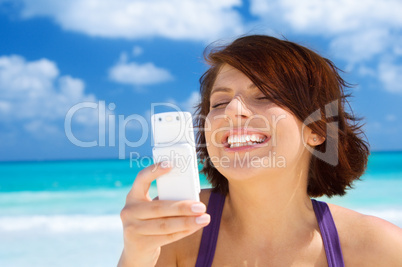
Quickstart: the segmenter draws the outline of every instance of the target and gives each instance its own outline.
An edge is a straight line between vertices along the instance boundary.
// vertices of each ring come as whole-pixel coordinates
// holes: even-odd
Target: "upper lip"
[[[267,138],[269,138],[269,136],[267,134],[255,129],[251,128],[234,128],[230,130],[225,132],[222,137],[221,142],[223,144],[226,146],[228,145],[228,137],[231,135],[235,135],[239,136],[244,135],[249,135],[256,134],[263,135]]]

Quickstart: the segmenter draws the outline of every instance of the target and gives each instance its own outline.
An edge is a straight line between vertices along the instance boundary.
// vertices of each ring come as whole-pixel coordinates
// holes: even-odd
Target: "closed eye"
[[[218,103],[210,107],[214,108],[217,108],[223,105],[226,105],[230,102],[220,102],[222,103]]]

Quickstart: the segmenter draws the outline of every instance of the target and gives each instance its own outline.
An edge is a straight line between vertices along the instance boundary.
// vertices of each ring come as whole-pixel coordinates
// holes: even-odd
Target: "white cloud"
[[[343,0],[307,0],[303,1],[295,0],[274,0],[270,1],[258,0],[251,0],[250,12],[260,18],[264,22],[271,27],[280,29],[284,32],[292,32],[298,34],[323,37],[329,41],[329,48],[332,56],[346,62],[348,71],[352,71],[356,66],[360,75],[374,74],[369,69],[377,69],[381,72],[379,78],[384,88],[390,92],[397,92],[402,91],[396,80],[401,78],[396,75],[400,73],[400,67],[381,62],[382,58],[396,58],[402,54],[401,41],[402,17],[399,13],[402,9],[402,2],[398,0],[386,0],[382,1],[374,0],[357,1]]]
[[[141,64],[134,62],[128,62],[127,54],[123,53],[120,57],[120,59],[118,63],[109,69],[109,78],[114,81],[120,83],[134,85],[148,85],[160,83],[169,81],[174,79],[168,70],[156,66],[152,63],[147,63]]]
[[[44,93],[47,88],[50,88],[54,80],[59,75],[58,70],[53,63],[46,59],[41,59],[33,62],[27,63],[25,61],[21,56],[4,56],[0,58],[0,84],[3,100],[10,98],[16,98],[18,99],[22,97],[35,98]]]
[[[36,136],[37,137],[48,138],[48,136],[53,135],[60,134],[61,132],[59,128],[57,126],[53,125],[41,120],[33,120],[24,124],[24,129],[28,132]]]
[[[358,71],[359,75],[364,76],[373,77],[377,77],[377,72],[376,70],[363,65],[359,67]]]
[[[380,54],[388,48],[390,44],[389,42],[390,38],[389,33],[386,29],[372,29],[368,31],[364,31],[345,34],[339,36],[334,38],[330,45],[330,48],[333,54],[337,57],[346,60],[347,62],[354,63],[369,60],[376,55]]]
[[[191,113],[193,116],[195,111],[195,106],[198,105],[201,99],[200,93],[198,92],[192,92],[188,98],[181,102],[179,102],[172,98],[169,99],[165,102],[178,106],[176,107],[182,110],[182,111],[186,111]]]
[[[222,1],[208,0],[201,1],[195,0],[155,0],[151,1],[143,0],[117,0],[113,1],[91,0],[73,0],[67,1],[39,0],[35,1],[21,0],[24,4],[21,12],[22,18],[28,18],[40,16],[50,17],[65,29],[90,35],[111,38],[144,38],[158,36],[173,39],[180,39],[209,41],[224,36],[242,33],[242,27],[241,15],[233,8],[241,6],[241,0],[226,0]]]
[[[9,102],[3,101],[0,100],[0,114],[2,113],[6,113],[10,112],[11,108],[11,104]]]
[[[392,93],[402,93],[402,65],[397,65],[391,62],[385,61],[381,63],[380,62],[378,73],[379,71],[379,78],[383,83],[385,88],[384,89]]]
[[[275,15],[275,19],[281,18],[283,22],[288,24],[293,29],[298,32],[306,34],[335,35],[342,33],[354,32],[374,28],[381,26],[388,28],[392,27],[397,28],[402,25],[402,18],[399,14],[402,9],[402,2],[398,0],[386,0],[382,1],[372,0],[359,1],[341,0],[329,0],[325,1],[317,0],[307,0],[303,1],[293,0],[278,0],[270,1],[268,5],[264,0],[251,0],[251,6],[250,10],[253,14],[262,18],[271,19],[271,15]]]
[[[333,52],[339,57],[348,61],[366,60],[371,58],[378,53],[386,51],[390,47],[395,46],[394,50],[399,51],[396,47],[397,42],[395,42],[402,25],[402,18],[399,14],[402,9],[402,2],[398,0],[386,0],[382,1],[372,0],[361,1],[339,0],[329,0],[325,1],[317,0],[307,0],[303,1],[293,0],[273,0],[268,3],[262,0],[251,0],[250,12],[259,17],[269,25],[286,25],[291,31],[301,34],[325,36],[330,39]]]
[[[183,105],[183,109],[190,112],[191,114],[195,114],[194,113],[196,109],[195,106],[199,104],[201,99],[200,93],[198,92],[192,92],[189,98],[184,101],[181,105],[182,107]]]
[[[26,61],[23,57],[16,55],[0,57],[0,117],[3,122],[22,121],[25,129],[30,132],[39,131],[55,132],[55,127],[52,122],[63,119],[69,109],[78,102],[89,101],[96,102],[96,98],[90,94],[85,94],[84,89],[85,86],[82,80],[68,76],[60,76],[59,71],[55,63],[47,59],[42,59],[34,61]],[[94,116],[93,112],[83,113],[78,115],[88,117],[85,121],[93,121]]]

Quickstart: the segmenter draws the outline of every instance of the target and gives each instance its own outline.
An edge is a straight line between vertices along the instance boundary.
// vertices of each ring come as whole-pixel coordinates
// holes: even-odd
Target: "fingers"
[[[178,240],[191,234],[209,224],[210,220],[210,215],[205,213],[206,207],[203,203],[190,201],[154,201],[150,202],[142,201],[134,202],[124,207],[120,214],[122,219],[125,236],[126,241],[137,244],[136,247],[149,248],[159,247]]]
[[[139,234],[148,236],[153,235],[171,235],[176,233],[197,230],[206,225],[210,222],[210,214],[205,214],[195,217],[177,217],[161,218],[149,220],[139,220],[135,225],[136,229]]]
[[[209,214],[204,214],[197,217],[177,217],[163,218],[148,220],[137,220],[124,227],[124,236],[125,242],[134,246],[137,252],[151,250],[163,246],[181,239],[194,233],[209,224],[210,218]]]
[[[160,162],[155,164],[151,165],[144,169],[139,172],[134,182],[131,190],[129,193],[129,197],[136,200],[148,200],[148,192],[152,182],[154,180],[160,176],[169,172],[171,168],[167,162]]]
[[[135,246],[136,247],[135,251],[140,255],[144,254],[144,252],[151,251],[153,251],[148,248],[154,247],[156,244],[159,248],[162,246],[172,243],[188,236],[194,233],[200,229],[201,228],[196,228],[198,229],[187,230],[170,234],[166,235],[141,236],[137,237],[135,241],[131,244]]]
[[[134,182],[131,191],[127,194],[126,204],[120,214],[123,225],[124,238],[125,248],[133,255],[140,258],[145,256],[144,251],[153,253],[159,250],[161,246],[174,242],[187,236],[199,230],[209,224],[210,220],[210,215],[206,214],[206,207],[203,203],[190,200],[178,201],[157,200],[153,201],[148,197],[148,192],[152,182],[159,177],[169,172],[171,168],[167,166],[167,162],[162,162],[150,166],[139,172]]]
[[[166,200],[162,201],[157,201],[147,202],[135,203],[128,207],[127,208],[135,210],[135,217],[142,220],[147,219],[167,217],[180,216],[190,216],[199,215],[206,212],[206,207],[203,203],[199,202],[189,201],[191,200],[183,201],[169,201]]]

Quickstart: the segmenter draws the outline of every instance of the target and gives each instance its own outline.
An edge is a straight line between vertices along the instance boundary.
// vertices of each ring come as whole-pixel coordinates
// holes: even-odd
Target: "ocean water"
[[[126,160],[96,160],[92,161],[17,162],[0,162],[0,267],[35,266],[100,266],[116,266],[123,246],[122,229],[119,214],[131,185],[140,169]],[[355,188],[344,197],[324,198],[325,201],[341,205],[363,213],[378,216],[402,227],[402,152],[385,153],[385,152],[371,154],[368,169],[362,180],[355,183]],[[205,177],[201,177],[201,184],[203,188],[209,187]],[[156,195],[155,183],[150,188],[151,197]]]

